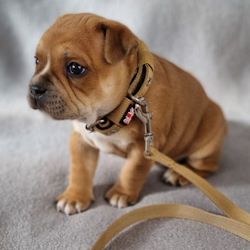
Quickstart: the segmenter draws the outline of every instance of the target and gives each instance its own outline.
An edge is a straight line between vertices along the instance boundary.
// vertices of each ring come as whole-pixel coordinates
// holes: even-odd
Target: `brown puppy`
[[[93,123],[99,118],[108,114],[121,104],[126,95],[130,84],[137,71],[139,39],[125,26],[117,22],[108,20],[92,14],[75,14],[61,16],[49,30],[45,32],[37,48],[36,57],[37,68],[29,87],[29,103],[32,108],[44,111],[56,119],[73,119],[73,130],[70,142],[71,158],[70,180],[67,190],[57,198],[57,208],[67,214],[72,214],[88,208],[93,197],[93,179],[97,165],[99,149],[109,153],[114,153],[128,158],[117,182],[106,194],[110,204],[120,208],[136,203],[147,175],[155,162],[144,158],[144,124],[135,116],[128,126],[124,126],[116,133],[108,136],[97,132],[90,133],[85,128],[86,123]],[[217,170],[222,145],[227,129],[227,125],[221,109],[207,97],[199,82],[189,74],[161,57],[154,55],[154,74],[151,86],[144,97],[148,100],[150,111],[154,112],[154,117],[152,121],[153,132],[155,137],[154,145],[157,149],[175,160],[182,160],[183,164],[201,176],[206,177]],[[165,181],[174,185],[187,185],[188,181],[171,170],[166,170],[163,177]]]

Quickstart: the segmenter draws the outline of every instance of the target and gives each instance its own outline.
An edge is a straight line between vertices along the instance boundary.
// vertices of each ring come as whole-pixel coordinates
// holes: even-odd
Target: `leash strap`
[[[171,218],[179,218],[188,219],[212,225],[218,227],[234,234],[250,242],[250,214],[240,208],[205,180],[187,168],[177,163],[170,158],[160,152],[151,146],[150,151],[150,155],[145,155],[146,158],[156,161],[172,169],[187,179],[195,185],[215,203],[228,217],[214,214],[191,206],[180,204],[160,204],[143,207],[132,211],[124,215],[108,227],[100,237],[91,250],[101,250],[118,234],[123,230],[133,224],[141,221],[149,219],[166,217]]]

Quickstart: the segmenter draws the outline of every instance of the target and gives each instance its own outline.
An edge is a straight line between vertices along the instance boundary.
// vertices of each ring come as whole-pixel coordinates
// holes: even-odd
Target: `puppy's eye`
[[[35,56],[35,60],[36,66],[39,62],[39,59],[36,57]]]
[[[67,67],[69,73],[72,75],[78,76],[83,74],[86,70],[87,69],[82,66],[74,62],[72,62],[68,65],[68,69]]]

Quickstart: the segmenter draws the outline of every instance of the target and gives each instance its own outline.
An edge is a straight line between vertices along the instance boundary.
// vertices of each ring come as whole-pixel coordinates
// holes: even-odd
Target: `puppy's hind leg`
[[[191,155],[187,158],[185,163],[183,165],[190,169],[198,175],[204,178],[208,177],[209,176],[213,173],[217,171],[219,166],[219,162],[221,151],[222,142],[223,141],[219,142],[217,137],[217,139],[211,141]],[[186,185],[190,183],[189,181],[171,169],[167,169],[163,175],[163,181],[174,186],[182,186]]]
[[[190,183],[187,179],[175,172],[171,169],[169,169],[164,172],[162,179],[166,184],[169,184],[173,186],[184,186],[190,184]],[[213,172],[214,171],[200,171],[193,168],[195,167],[188,165],[190,164],[183,164],[183,165],[191,170],[198,175],[203,178],[206,178],[210,176]],[[205,167],[206,163],[207,162],[203,162],[202,160],[197,164],[203,164]],[[213,167],[214,167],[218,169],[218,164],[214,163]]]

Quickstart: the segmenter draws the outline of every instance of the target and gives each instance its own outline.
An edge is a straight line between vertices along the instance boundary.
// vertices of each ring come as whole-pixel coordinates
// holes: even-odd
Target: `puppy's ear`
[[[104,34],[104,55],[107,62],[111,64],[114,64],[122,60],[129,55],[136,52],[137,51],[139,40],[127,27],[117,22],[108,20],[101,23],[101,28]]]

